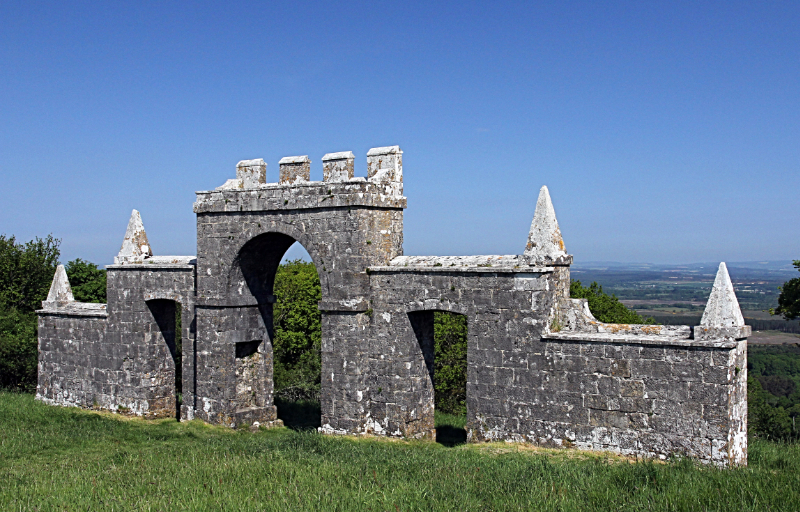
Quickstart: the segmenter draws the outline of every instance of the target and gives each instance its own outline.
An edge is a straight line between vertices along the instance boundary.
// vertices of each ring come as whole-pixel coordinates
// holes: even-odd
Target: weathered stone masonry
[[[369,150],[367,178],[354,177],[352,152],[331,153],[322,157],[324,182],[309,182],[311,160],[306,156],[281,159],[279,183],[267,183],[266,163],[260,159],[239,162],[237,176],[213,191],[197,192],[197,257],[154,257],[137,211],[133,214],[122,248],[108,274],[108,306],[75,303],[61,267],[40,313],[39,398],[49,403],[129,410],[145,416],[175,415],[174,309],[182,312],[182,417],[233,426],[243,423],[279,424],[272,396],[272,317],[274,276],[284,252],[296,241],[307,249],[320,275],[322,324],[321,432],[416,437],[433,437],[433,311],[450,311],[468,317],[467,426],[469,441],[506,440],[662,458],[678,453],[720,465],[747,463],[746,338],[750,331],[744,324],[725,265],[721,266],[700,327],[677,327],[600,324],[591,315],[585,301],[568,298],[570,265],[547,188],[541,189],[525,250],[520,255],[455,257],[403,256],[403,155],[397,146]]]

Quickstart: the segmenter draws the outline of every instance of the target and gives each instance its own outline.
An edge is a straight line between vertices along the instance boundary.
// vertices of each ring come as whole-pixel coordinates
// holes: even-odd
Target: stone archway
[[[227,285],[227,301],[229,305],[251,313],[257,310],[262,333],[254,335],[251,321],[243,324],[240,338],[249,340],[236,342],[235,359],[236,398],[237,416],[248,410],[256,411],[262,409],[273,410],[276,416],[293,410],[289,417],[276,417],[281,420],[291,421],[291,416],[309,416],[307,411],[294,411],[295,404],[276,403],[275,386],[276,352],[276,327],[275,306],[279,299],[275,291],[276,279],[282,259],[290,247],[296,243],[303,245],[298,239],[284,233],[271,231],[255,236],[242,245],[231,265]],[[307,250],[322,282],[323,277],[318,264],[313,261],[312,250]],[[263,418],[270,420],[273,414],[269,413]],[[314,406],[315,414],[319,415],[318,406]],[[283,413],[276,406],[283,406]]]

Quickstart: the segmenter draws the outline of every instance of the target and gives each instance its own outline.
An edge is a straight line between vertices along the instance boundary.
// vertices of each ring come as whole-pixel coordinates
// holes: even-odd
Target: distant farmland
[[[676,325],[698,325],[714,280],[717,264],[705,263],[675,266],[608,263],[575,264],[572,270],[572,278],[580,280],[585,286],[596,280],[607,293],[614,294],[627,306],[634,309],[641,315],[653,317],[658,323]],[[775,336],[779,334],[800,334],[800,321],[788,322],[779,317],[770,315],[768,310],[777,306],[778,288],[786,281],[798,276],[790,261],[755,263],[727,263],[728,268],[747,324],[760,333],[753,338],[771,337],[786,342],[800,342],[792,336]],[[775,334],[763,334],[765,330]]]

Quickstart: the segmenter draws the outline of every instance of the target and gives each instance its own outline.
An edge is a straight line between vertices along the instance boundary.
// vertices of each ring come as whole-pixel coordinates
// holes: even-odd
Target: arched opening
[[[164,299],[154,299],[146,302],[157,326],[160,340],[155,341],[156,347],[162,349],[166,345],[169,356],[157,358],[156,364],[160,364],[160,378],[156,379],[161,389],[156,390],[156,395],[163,395],[154,409],[161,409],[165,415],[173,415],[179,421],[182,401],[182,307],[180,303],[172,300]],[[157,350],[158,354],[162,350]]]
[[[257,307],[265,336],[259,339],[237,344],[237,406],[242,409],[276,406],[278,418],[287,426],[295,428],[314,428],[320,426],[321,346],[321,313],[318,307],[321,296],[320,280],[316,267],[300,244],[292,237],[279,233],[267,233],[254,238],[243,246],[234,264],[229,293],[234,301],[250,308]],[[296,257],[290,260],[283,258],[287,255]]]
[[[428,377],[424,393],[429,404],[433,406],[437,442],[451,446],[466,442],[466,387],[467,365],[467,317],[461,314],[445,311],[417,311],[408,314],[415,335],[427,370]]]

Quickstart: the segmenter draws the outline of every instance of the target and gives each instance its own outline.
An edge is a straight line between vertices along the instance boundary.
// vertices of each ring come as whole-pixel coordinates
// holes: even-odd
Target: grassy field
[[[0,510],[403,510],[800,510],[800,446],[752,442],[749,467],[727,470],[696,466],[686,459],[670,463],[637,462],[607,455],[590,455],[573,451],[546,451],[505,444],[477,445],[395,441],[321,436],[309,430],[234,431],[197,422],[147,421],[73,409],[51,407],[35,402],[30,395],[0,393]],[[449,427],[457,432],[459,418]]]

